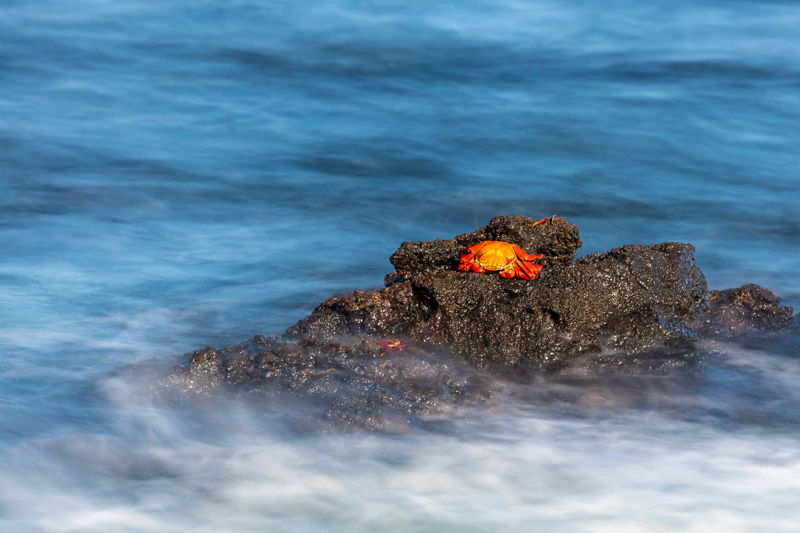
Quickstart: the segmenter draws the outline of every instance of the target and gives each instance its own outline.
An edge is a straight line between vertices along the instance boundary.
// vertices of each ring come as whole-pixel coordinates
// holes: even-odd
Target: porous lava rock
[[[754,284],[750,284],[737,288],[718,291],[714,290],[708,292],[708,306],[701,329],[704,336],[730,338],[746,335],[793,331],[795,327],[792,307],[781,305],[781,300],[769,290]]]
[[[181,399],[192,401],[202,398],[213,400],[226,393],[255,400],[289,398],[310,400],[319,408],[316,422],[357,429],[387,431],[412,424],[424,424],[427,417],[489,399],[495,392],[485,374],[473,370],[465,361],[439,353],[423,345],[412,346],[390,356],[382,352],[375,338],[365,336],[336,339],[307,338],[298,343],[288,342],[279,338],[257,335],[242,344],[219,350],[210,347],[194,352],[186,365],[177,365],[168,370],[158,382],[151,385],[145,395],[149,400],[170,400]]]
[[[477,364],[517,364],[536,359],[548,359],[608,349],[643,350],[692,340],[706,304],[706,281],[694,262],[692,245],[671,242],[648,246],[624,246],[606,253],[573,260],[580,243],[578,228],[559,217],[537,226],[532,219],[518,216],[494,218],[489,225],[450,240],[403,243],[390,259],[397,270],[386,278],[388,287],[377,291],[360,291],[326,300],[313,313],[287,330],[286,339],[348,335],[396,336],[451,348],[461,356]],[[536,280],[504,279],[494,274],[455,271],[462,248],[484,240],[502,240],[517,244],[530,253],[543,254],[544,269]]]
[[[582,245],[577,227],[560,217],[553,217],[548,222],[534,225],[535,221],[529,218],[520,216],[499,216],[492,219],[488,226],[483,226],[471,234],[463,234],[449,240],[439,239],[432,241],[404,242],[396,252],[390,257],[390,261],[397,270],[387,276],[387,284],[397,281],[401,278],[424,272],[451,271],[458,268],[461,250],[483,241],[502,241],[516,244],[529,253],[543,254],[545,256],[536,262],[546,268],[556,264],[566,263],[574,259],[578,248]]]
[[[793,330],[792,308],[783,306],[773,293],[754,284],[724,291],[707,291],[705,277],[695,263],[693,245],[677,243],[623,246],[604,253],[574,259],[581,244],[578,228],[558,216],[542,224],[521,216],[502,216],[475,231],[447,240],[403,243],[390,259],[396,270],[385,277],[385,288],[330,298],[285,332],[283,338],[256,336],[241,345],[218,350],[209,347],[186,357],[185,364],[173,366],[145,394],[152,399],[215,398],[224,392],[264,399],[305,398],[317,407],[318,419],[351,428],[386,431],[409,423],[422,425],[431,416],[489,399],[497,392],[500,375],[522,380],[532,372],[563,380],[588,380],[610,376],[664,375],[678,369],[702,368],[704,351],[696,341],[702,337],[725,338]],[[496,275],[457,271],[461,249],[487,239],[515,243],[531,254],[542,254],[544,268],[536,280],[504,279]],[[382,353],[379,340],[402,340],[411,345],[399,352]],[[135,371],[152,377],[153,365],[139,364]],[[558,388],[544,387],[544,395],[558,397]]]

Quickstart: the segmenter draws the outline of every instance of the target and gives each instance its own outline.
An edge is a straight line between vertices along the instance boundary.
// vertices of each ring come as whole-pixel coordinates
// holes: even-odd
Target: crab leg
[[[522,260],[515,262],[527,274],[533,278],[536,278],[537,274],[543,269],[543,265],[536,265],[530,262]]]
[[[471,264],[474,258],[477,253],[482,247],[486,245],[486,241],[484,241],[475,245],[468,247],[461,252],[460,263],[457,270],[468,272],[472,266]],[[484,271],[475,270],[475,271],[483,273]]]
[[[534,265],[529,265],[521,261],[516,261],[514,264],[515,271],[518,273],[522,273],[529,277],[529,280],[531,276],[535,278],[536,274],[534,270],[529,267]]]
[[[543,267],[544,266],[538,265],[532,265],[529,271],[530,271],[531,276],[533,279],[537,278],[537,275],[542,271]]]
[[[476,244],[468,247],[461,252],[461,256],[462,260],[467,256],[473,256],[490,241],[483,241]]]
[[[532,279],[521,265],[519,262],[515,262],[513,266],[516,276],[524,280],[530,280]],[[535,274],[532,274],[533,278],[536,278]]]
[[[468,272],[471,268],[475,254],[474,253],[466,256],[462,256],[458,269],[459,270],[464,272]]]
[[[532,227],[545,222],[550,221],[556,217],[556,215],[553,216],[548,218],[546,218],[536,222],[532,225]]]
[[[541,254],[528,254],[519,246],[512,244],[512,246],[518,258],[517,263],[522,265],[522,268],[526,274],[535,278],[537,273],[541,271],[542,267],[539,265],[532,264],[531,262],[544,256]]]
[[[525,261],[532,261],[543,257],[543,254],[529,254],[516,244],[512,244],[513,249],[519,259]]]
[[[518,275],[515,268],[513,263],[505,267],[499,274],[502,278],[508,279],[512,278],[516,275]]]

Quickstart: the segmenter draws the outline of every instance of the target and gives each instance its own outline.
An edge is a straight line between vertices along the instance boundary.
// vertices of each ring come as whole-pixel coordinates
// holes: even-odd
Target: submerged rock
[[[705,337],[787,331],[793,327],[792,310],[766,289],[752,285],[726,291],[707,291],[705,277],[695,263],[691,244],[630,245],[574,260],[581,243],[578,228],[560,217],[536,226],[531,218],[498,217],[476,231],[447,240],[403,243],[390,259],[396,270],[385,277],[386,288],[330,298],[285,332],[284,338],[258,336],[240,345],[220,350],[209,348],[194,353],[185,365],[174,366],[147,393],[152,398],[184,398],[211,397],[224,391],[264,398],[285,396],[308,398],[319,407],[320,419],[350,427],[384,430],[492,398],[498,384],[489,376],[501,374],[523,379],[531,373],[563,379],[588,378],[613,375],[662,374],[678,369],[702,368],[703,353],[696,341]],[[529,253],[544,254],[537,262],[546,266],[536,280],[504,279],[497,275],[457,272],[461,249],[484,240],[501,240],[519,245]],[[412,345],[397,353],[381,353],[380,340],[400,340]]]
[[[782,332],[787,332],[794,329],[793,308],[781,305],[781,300],[769,290],[754,284],[749,284],[738,288],[719,291],[713,290],[708,293],[708,308],[705,314],[701,330],[704,335],[730,338],[743,335]]]
[[[384,431],[412,423],[423,423],[426,417],[486,400],[492,396],[493,390],[485,375],[473,370],[463,361],[421,346],[408,347],[401,353],[385,355],[374,338],[365,336],[345,339],[308,338],[299,343],[291,343],[278,338],[258,335],[239,345],[219,350],[208,347],[204,350],[195,352],[185,366],[175,366],[166,372],[160,382],[152,385],[145,395],[151,399],[210,399],[223,394],[265,399],[287,396],[312,400],[318,408],[317,422],[328,422],[341,427]]]

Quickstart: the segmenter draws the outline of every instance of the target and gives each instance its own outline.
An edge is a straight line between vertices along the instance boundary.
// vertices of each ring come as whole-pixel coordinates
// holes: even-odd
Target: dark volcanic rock
[[[770,291],[757,285],[750,284],[738,288],[719,291],[714,290],[708,293],[708,309],[705,314],[702,330],[704,335],[712,336],[733,337],[744,334],[763,333],[788,332],[794,328],[793,311],[792,307],[780,305],[781,299],[777,297]]]
[[[175,366],[148,390],[151,398],[211,398],[222,392],[263,399],[306,398],[316,406],[321,420],[349,427],[386,430],[492,397],[500,383],[479,367],[491,367],[492,375],[523,379],[530,374],[544,374],[556,380],[588,380],[623,375],[664,374],[703,366],[703,356],[695,342],[699,335],[728,337],[740,334],[789,331],[793,326],[792,310],[766,289],[753,285],[725,291],[707,291],[705,278],[694,262],[693,245],[674,243],[627,246],[575,260],[576,250],[581,244],[577,228],[560,217],[535,226],[533,219],[517,217],[495,217],[489,225],[450,240],[403,243],[390,259],[397,270],[386,277],[386,288],[330,298],[285,332],[284,339],[258,336],[236,347],[196,351],[185,366]],[[530,253],[541,253],[544,269],[536,280],[502,279],[498,275],[456,271],[461,249],[484,240],[501,240],[517,244]],[[412,345],[399,352],[382,354],[377,341],[386,339],[400,340]],[[152,365],[140,365],[139,372],[152,377]]]
[[[577,228],[560,218],[533,227],[534,220],[521,217],[497,217],[473,234],[425,243],[404,243],[391,259],[397,269],[388,288],[372,292],[357,291],[348,296],[329,298],[310,315],[285,332],[288,339],[333,335],[401,335],[420,341],[452,347],[457,353],[476,363],[516,364],[538,358],[548,359],[607,349],[645,349],[692,340],[706,303],[706,283],[703,275],[694,263],[692,245],[670,243],[648,246],[627,246],[573,262],[580,241]],[[455,270],[462,247],[488,239],[515,242],[531,253],[543,253],[546,266],[537,280],[503,279],[496,274],[463,273]]]
[[[520,216],[499,216],[492,219],[488,226],[483,226],[471,234],[464,234],[448,240],[438,239],[432,241],[404,242],[390,258],[391,263],[395,266],[396,272],[387,276],[387,285],[402,278],[407,278],[419,273],[435,271],[451,271],[456,269],[459,263],[460,253],[464,248],[486,240],[503,241],[517,244],[530,254],[541,254],[545,256],[536,262],[547,267],[575,259],[576,250],[582,245],[577,227],[560,217],[554,217],[547,222],[534,226],[535,220]]]
[[[307,338],[301,343],[292,343],[257,335],[245,343],[221,350],[209,348],[194,353],[187,366],[175,366],[165,374],[160,382],[152,385],[146,396],[152,399],[183,398],[190,401],[205,397],[211,399],[223,392],[256,399],[285,396],[310,399],[320,407],[320,422],[327,421],[339,426],[371,430],[385,430],[419,421],[428,416],[488,399],[494,393],[487,380],[464,362],[441,353],[433,354],[426,346],[411,346],[398,353],[383,356],[375,338],[365,336],[342,339]]]

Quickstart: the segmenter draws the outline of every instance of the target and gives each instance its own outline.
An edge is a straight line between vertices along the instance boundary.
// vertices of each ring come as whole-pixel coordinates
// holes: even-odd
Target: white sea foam
[[[278,420],[279,412],[262,412],[244,404],[230,401],[192,413],[128,401],[129,392],[113,381],[106,384],[116,403],[113,426],[91,432],[66,432],[5,449],[0,480],[3,531],[82,532],[133,531],[534,531],[794,531],[800,515],[800,443],[796,435],[756,428],[729,429],[683,420],[654,411],[612,409],[586,416],[565,415],[559,404],[533,406],[507,399],[456,421],[448,433],[411,432],[403,436],[327,433],[297,434]]]

